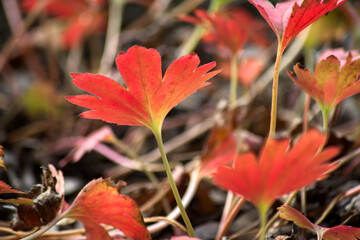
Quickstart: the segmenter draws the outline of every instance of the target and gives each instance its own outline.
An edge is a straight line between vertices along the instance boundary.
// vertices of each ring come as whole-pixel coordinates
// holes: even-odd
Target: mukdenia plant
[[[189,54],[178,59],[171,64],[163,77],[161,71],[161,61],[160,56],[156,50],[135,46],[129,49],[127,53],[120,53],[116,60],[117,66],[122,78],[127,86],[127,88],[113,80],[101,75],[88,74],[72,74],[74,84],[84,90],[96,96],[83,95],[67,97],[67,100],[75,104],[92,109],[80,115],[85,118],[99,119],[120,125],[136,125],[145,126],[151,130],[156,138],[172,191],[182,215],[190,236],[195,236],[191,223],[184,208],[174,180],[171,171],[164,149],[161,132],[162,125],[166,115],[177,104],[198,89],[209,84],[207,80],[217,74],[220,70],[207,72],[216,66],[214,62],[198,67],[200,61],[196,54]]]

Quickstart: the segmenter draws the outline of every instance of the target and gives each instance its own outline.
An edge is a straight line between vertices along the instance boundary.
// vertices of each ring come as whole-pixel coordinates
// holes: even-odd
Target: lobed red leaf
[[[338,149],[333,147],[326,148],[319,155],[316,150],[322,145],[326,137],[315,130],[311,130],[301,137],[291,150],[289,147],[289,140],[280,140],[268,139],[267,143],[262,149],[258,161],[253,153],[249,153],[238,156],[234,163],[233,168],[221,166],[213,176],[214,183],[221,187],[243,196],[258,207],[263,206],[269,207],[277,197],[309,185],[319,179],[324,177],[330,171],[334,169],[337,165],[325,162],[338,154]]]
[[[188,96],[193,93],[198,89],[210,83],[205,82],[220,71],[209,72],[216,64],[214,62],[198,67],[200,60],[196,54],[191,54],[181,57],[173,62],[167,70],[163,78],[161,72],[161,59],[159,53],[154,49],[148,49],[137,46],[129,48],[128,52],[119,54],[116,60],[118,69],[127,87],[127,88],[113,80],[104,76],[87,73],[83,74],[72,74],[74,84],[84,90],[95,95],[95,96],[84,95],[67,97],[69,101],[80,106],[88,108],[93,110],[82,113],[82,117],[93,119],[100,119],[104,121],[121,125],[141,125],[153,129],[154,127],[161,128],[164,118],[171,109]]]
[[[110,225],[122,231],[126,236],[136,240],[143,240],[152,239],[144,224],[140,211],[135,201],[126,196],[120,195],[119,188],[125,184],[121,183],[116,185],[109,179],[101,179],[94,180],[87,184],[78,195],[66,213],[66,217],[72,218],[82,222],[86,230],[87,238],[91,240],[104,239],[110,239],[110,238],[107,232],[100,224],[105,224]]]
[[[350,54],[345,62],[343,58],[339,60],[336,56],[330,55],[325,59],[320,61],[316,66],[314,74],[307,70],[301,69],[297,63],[294,67],[294,72],[296,77],[289,72],[288,73],[292,80],[296,83],[313,98],[315,99],[320,106],[329,110],[333,108],[340,102],[346,98],[356,94],[360,92],[360,83],[358,79],[360,72],[360,58],[353,60]]]

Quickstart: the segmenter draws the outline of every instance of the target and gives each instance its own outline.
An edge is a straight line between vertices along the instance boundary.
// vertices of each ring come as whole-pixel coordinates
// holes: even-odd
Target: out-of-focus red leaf
[[[280,211],[280,217],[289,221],[293,221],[297,225],[303,228],[311,229],[317,232],[319,239],[330,240],[337,240],[341,239],[342,240],[359,239],[360,235],[360,228],[357,228],[348,226],[340,225],[330,228],[326,228],[312,223],[303,215],[295,209],[289,206],[282,206],[277,209]]]
[[[249,39],[249,42],[258,46],[265,47],[269,46],[271,43],[268,34],[270,30],[268,26],[261,20],[257,18],[246,9],[244,8],[236,8],[232,6],[226,9],[225,8],[225,13],[232,17],[236,21],[240,22],[245,31],[248,35]]]
[[[13,189],[9,185],[2,181],[0,181],[0,194],[7,193],[23,193],[23,192]]]
[[[75,16],[69,21],[69,25],[66,28],[63,34],[61,39],[62,43],[65,48],[70,48],[79,46],[87,35],[91,33],[101,32],[105,25],[105,19],[103,14],[99,12],[91,10],[85,11]]]
[[[266,33],[267,28],[263,21],[260,21],[254,17],[246,9],[230,7],[217,12],[208,13],[207,11],[198,8],[195,12],[195,17],[187,15],[188,16],[180,16],[179,19],[190,23],[203,26],[207,30],[202,39],[203,41],[217,44],[220,49],[224,49],[225,48],[233,54],[235,54],[242,50],[244,45],[248,39],[253,43],[260,46],[268,46],[270,43]]]
[[[199,9],[194,12],[196,16],[199,20],[199,24],[203,25],[207,30],[203,37],[203,41],[216,44],[222,49],[228,50],[232,54],[237,54],[243,47],[247,40],[248,36],[247,32],[244,30],[242,22],[237,20],[233,15],[238,14],[234,11],[232,15],[218,12],[208,13],[205,10]],[[188,21],[196,24],[197,20],[191,17],[183,17],[182,20]],[[228,36],[231,34],[231,37]]]
[[[87,5],[86,1],[82,0],[46,0],[45,8],[45,12],[46,12],[51,15],[64,18],[67,18],[82,11],[87,8],[88,3]],[[39,0],[22,0],[21,5],[25,12],[26,11],[30,11],[33,7],[34,9],[35,5],[39,3]]]
[[[269,208],[275,199],[282,195],[309,185],[321,178],[324,178],[330,171],[335,169],[337,165],[332,163],[325,163],[339,153],[339,150],[335,147],[329,147],[324,149],[321,153],[317,154],[318,148],[323,145],[326,137],[315,130],[310,130],[301,137],[293,147],[289,149],[289,139],[279,141],[274,139],[269,138],[260,153],[259,159],[252,153],[247,153],[239,156],[235,159],[233,169],[226,166],[220,166],[217,171],[213,176],[213,180],[217,185],[244,197],[251,202],[257,207]]]
[[[120,195],[119,190],[126,183],[122,182],[115,184],[109,179],[98,179],[92,181],[85,186],[65,213],[66,217],[72,218],[82,222],[86,230],[87,238],[91,240],[106,239],[110,239],[110,237],[105,229],[100,224],[105,224],[110,225],[122,231],[126,236],[136,240],[143,240],[152,239],[144,223],[140,211],[135,201],[126,196]]]
[[[104,121],[121,125],[141,125],[152,129],[156,128],[161,129],[165,117],[172,108],[188,96],[200,88],[209,84],[207,80],[215,75],[220,71],[214,71],[207,73],[216,65],[214,62],[197,67],[200,61],[196,54],[191,54],[181,57],[173,62],[169,67],[163,78],[161,70],[161,59],[159,53],[154,49],[148,49],[138,46],[134,46],[129,49],[127,53],[120,53],[116,59],[116,63],[127,88],[113,80],[102,75],[96,75],[88,73],[84,74],[72,74],[74,84],[84,90],[96,96],[84,95],[67,97],[67,100],[75,104],[92,110],[82,113],[82,117],[93,119],[100,119]]]
[[[65,30],[61,36],[61,42],[63,47],[68,49],[79,46],[80,44],[86,36],[92,33],[102,32],[106,23],[105,14],[101,10],[101,6],[107,1],[105,0],[46,0],[44,12],[61,20],[61,22],[65,22]],[[39,3],[39,0],[22,0],[22,7],[25,11],[29,11]]]
[[[253,82],[265,68],[265,65],[262,59],[251,57],[249,57],[243,56],[240,61],[238,65],[238,80],[241,85],[246,88],[249,88]],[[230,61],[227,61],[223,59],[219,64],[219,68],[222,68],[223,70],[220,74],[226,79],[230,79]]]
[[[245,87],[250,88],[251,84],[259,75],[264,69],[265,67],[264,62],[260,59],[253,58],[249,58],[240,62],[238,69],[238,74],[239,82]]]

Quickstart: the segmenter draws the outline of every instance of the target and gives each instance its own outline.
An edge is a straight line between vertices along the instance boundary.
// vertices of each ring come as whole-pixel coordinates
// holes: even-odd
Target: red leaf
[[[161,72],[161,59],[159,53],[154,49],[148,49],[138,46],[134,46],[129,49],[127,53],[120,53],[116,59],[116,63],[127,88],[113,80],[104,76],[87,73],[83,74],[72,74],[74,84],[84,90],[96,96],[83,95],[67,97],[70,102],[80,106],[93,109],[81,114],[82,117],[93,119],[100,119],[104,121],[121,125],[140,125],[145,126],[151,129],[157,128],[161,128],[164,118],[170,110],[189,95],[193,93],[198,89],[209,84],[205,82],[220,71],[207,72],[215,66],[214,62],[197,67],[200,61],[196,54],[190,54],[182,57],[173,62],[167,70],[163,78]]]
[[[258,45],[265,46],[269,46],[269,41],[266,35],[266,25],[261,21],[259,21],[254,17],[245,9],[231,7],[218,12],[209,13],[201,9],[195,10],[195,17],[191,16],[184,16],[178,17],[183,21],[202,26],[207,30],[202,39],[203,41],[216,44],[223,50],[225,47],[231,54],[235,54],[242,50],[244,45],[248,39]]]
[[[91,10],[80,13],[72,18],[62,35],[61,41],[63,46],[68,49],[79,46],[83,41],[85,37],[91,33],[101,32],[101,30],[105,24],[105,19],[103,14],[99,12]]]
[[[347,226],[340,225],[330,228],[326,228],[312,223],[303,215],[295,209],[289,206],[282,206],[277,209],[280,211],[280,217],[289,221],[293,221],[297,225],[303,228],[312,229],[316,231],[319,237],[318,239],[330,240],[349,239],[358,239],[360,236],[360,228],[351,227]]]
[[[353,227],[340,225],[331,228],[327,228],[324,232],[323,238],[325,239],[323,240],[329,240],[348,239],[354,239],[352,240],[359,239],[360,237],[360,228]]]
[[[204,26],[210,26],[209,30],[203,39],[208,42],[217,44],[221,47],[227,48],[233,54],[238,53],[243,47],[247,40],[248,36],[243,27],[243,23],[237,19],[233,16],[224,14],[217,13],[217,12],[210,14],[203,10],[196,10],[195,13],[196,15],[201,21]],[[235,15],[235,12],[232,14]],[[231,35],[231,37],[228,36]]]
[[[301,137],[297,143],[289,151],[289,140],[281,140],[269,139],[261,151],[258,161],[253,153],[249,153],[238,156],[234,163],[234,167],[232,168],[221,166],[213,176],[213,179],[216,184],[239,195],[243,196],[250,201],[257,207],[263,206],[269,207],[277,197],[303,187],[311,184],[320,178],[323,178],[329,171],[334,169],[337,166],[326,162],[338,153],[338,149],[334,147],[325,149],[321,153],[317,154],[317,150],[325,142],[325,136],[319,133],[315,130],[311,130]]]
[[[315,230],[315,228],[313,224],[302,214],[295,209],[289,206],[284,205],[278,208],[278,209],[280,213],[280,217],[286,220],[291,221],[292,221],[297,225],[302,228]]]
[[[344,64],[345,61],[332,55],[321,61],[316,65],[314,74],[307,70],[301,69],[297,63],[294,67],[294,70],[296,77],[289,72],[288,73],[292,80],[296,83],[313,98],[316,100],[319,105],[329,110],[335,107],[338,103],[346,98],[351,96],[360,92],[360,82],[357,80],[360,73],[360,59],[353,60],[350,54]],[[344,65],[340,68],[341,64],[342,60]]]
[[[268,23],[278,37],[278,39],[282,41],[282,51],[284,51],[287,46],[295,36],[317,19],[343,4],[347,0],[301,0],[303,1],[295,0],[291,0],[279,3],[274,6],[267,0],[249,0],[249,2],[253,4]]]
[[[9,185],[2,181],[0,181],[0,194],[7,193],[23,193],[23,192],[13,189]]]
[[[92,181],[86,185],[76,198],[66,213],[66,217],[72,218],[82,222],[85,226],[87,238],[91,240],[104,239],[110,239],[110,238],[107,232],[99,223],[110,225],[122,231],[126,236],[136,240],[142,240],[151,239],[150,235],[145,226],[139,209],[135,201],[128,197],[119,194],[119,188],[125,184],[123,182],[119,184],[115,185],[108,179],[98,179]]]

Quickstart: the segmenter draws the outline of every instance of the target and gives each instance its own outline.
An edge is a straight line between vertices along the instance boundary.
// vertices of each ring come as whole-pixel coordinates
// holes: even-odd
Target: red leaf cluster
[[[65,22],[66,27],[61,37],[61,42],[64,48],[70,48],[79,46],[87,35],[99,32],[102,32],[105,25],[105,17],[100,8],[105,4],[106,0],[92,0],[88,1],[82,0],[47,0],[45,4],[44,11],[48,14],[56,17]],[[23,10],[27,12],[33,9],[41,1],[37,0],[24,0],[21,2]]]

